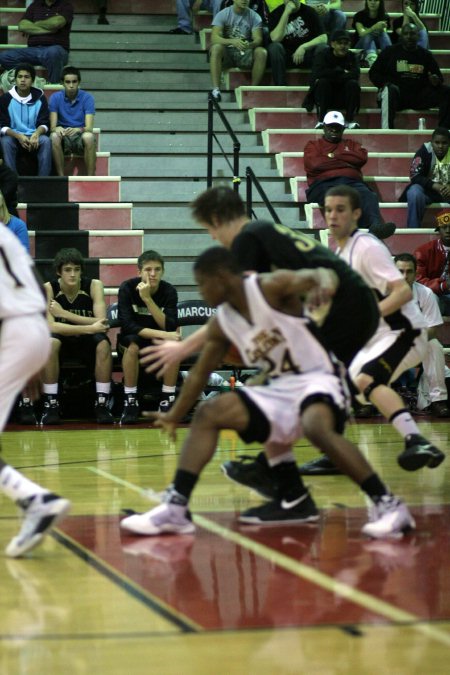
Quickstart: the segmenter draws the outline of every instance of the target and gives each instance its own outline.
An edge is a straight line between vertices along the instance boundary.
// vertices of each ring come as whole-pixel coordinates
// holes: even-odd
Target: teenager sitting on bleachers
[[[392,25],[392,32],[391,36],[392,44],[398,43],[403,25],[411,23],[416,25],[419,31],[419,38],[418,45],[426,49],[429,49],[429,38],[426,26],[419,14],[420,6],[420,0],[402,0],[402,16],[394,19]]]
[[[423,284],[432,290],[438,298],[439,306],[442,315],[446,317],[450,316],[450,271],[449,267],[450,237],[450,210],[445,210],[437,214],[436,219],[436,229],[439,233],[438,238],[423,244],[413,252],[417,261],[417,281]]]
[[[95,110],[95,104],[93,96],[80,88],[81,76],[80,70],[72,66],[67,66],[63,71],[62,81],[65,89],[54,93],[49,100],[50,120],[50,127],[53,159],[56,172],[58,176],[64,176],[64,155],[84,155],[87,176],[94,176],[96,168],[96,148],[93,130]]]
[[[114,420],[109,409],[109,398],[111,387],[112,359],[111,346],[106,334],[109,328],[106,318],[106,307],[103,284],[99,279],[89,279],[83,277],[84,260],[80,252],[73,248],[63,248],[56,254],[54,263],[57,279],[44,284],[47,295],[48,307],[48,320],[51,333],[51,355],[45,367],[43,379],[44,409],[41,425],[60,424],[59,377],[61,359],[74,357],[81,360],[95,375],[96,398],[95,413],[97,424],[112,424]]]
[[[325,49],[327,45],[327,35],[323,24],[317,12],[296,0],[284,0],[283,4],[272,10],[269,15],[269,26],[271,42],[268,47],[269,58],[274,85],[279,86],[287,86],[286,69],[295,67],[311,68],[315,56],[321,49]]]
[[[162,279],[164,272],[164,260],[158,252],[149,250],[141,254],[137,260],[138,276],[128,279],[120,285],[118,297],[118,317],[121,328],[119,339],[120,348],[124,349],[122,360],[125,399],[120,424],[132,424],[138,422],[140,410],[138,398],[139,359],[139,350],[152,344],[154,340],[160,339],[176,341],[181,340],[181,334],[178,328],[177,309],[178,295],[174,286]],[[164,375],[160,403],[160,411],[167,412],[175,399],[176,383],[179,369],[178,364],[170,367]]]
[[[49,129],[49,113],[47,100],[42,90],[32,86],[36,75],[34,67],[29,64],[19,64],[15,70],[15,85],[11,90],[0,97],[0,116],[1,142],[4,161],[7,166],[15,172],[17,171],[17,153],[20,148],[27,154],[35,154],[37,158],[39,176],[49,176],[52,168],[51,151],[51,143],[47,134]]]
[[[427,205],[434,203],[445,202],[450,204],[450,131],[444,127],[438,127],[432,132],[431,141],[422,144],[415,154],[410,167],[410,178],[411,182],[400,197],[400,201],[408,201],[408,212],[407,227],[420,229]]]
[[[385,9],[384,0],[365,0],[365,8],[354,15],[352,27],[356,30],[358,38],[354,48],[363,50],[365,61],[369,67],[375,62],[378,56],[378,50],[382,50],[391,45],[391,40],[387,32],[390,26],[390,19]]]
[[[361,89],[359,84],[360,70],[356,55],[350,51],[351,36],[346,30],[338,29],[331,36],[331,46],[321,50],[315,57],[312,65],[310,94],[317,107],[318,122],[315,128],[322,128],[325,114],[330,110],[344,108],[346,112],[345,116],[347,129],[359,128],[359,124],[354,121],[354,117],[360,106],[360,95]]]
[[[267,52],[263,45],[262,19],[256,12],[248,8],[249,0],[233,0],[233,6],[222,10],[214,17],[212,24],[212,30],[210,56],[210,68],[212,83],[212,96],[216,101],[221,101],[220,83],[222,70],[231,67],[237,67],[247,69],[252,69],[252,85],[258,85],[263,77],[266,68]]]
[[[437,338],[436,330],[443,322],[436,296],[431,290],[424,285],[416,281],[417,260],[411,253],[402,253],[396,255],[394,259],[396,265],[413,292],[413,300],[418,306],[426,320],[427,324],[428,341],[426,353],[422,363],[423,370],[418,385],[419,395],[417,408],[421,410],[428,407],[431,414],[437,417],[450,417],[450,411],[448,405],[448,398],[445,380],[445,357],[442,345]]]
[[[419,30],[415,24],[407,24],[402,27],[399,44],[384,49],[369,71],[369,76],[373,84],[381,90],[382,128],[395,128],[395,116],[398,111],[410,108],[417,110],[428,110],[435,107],[439,107],[439,114],[438,125],[450,129],[450,87],[443,84],[444,79],[439,66],[430,51],[418,46]]]
[[[301,0],[307,5],[316,11],[320,18],[324,26],[326,31],[329,36],[335,31],[339,29],[345,29],[347,18],[344,12],[341,10],[342,4],[341,0]]]

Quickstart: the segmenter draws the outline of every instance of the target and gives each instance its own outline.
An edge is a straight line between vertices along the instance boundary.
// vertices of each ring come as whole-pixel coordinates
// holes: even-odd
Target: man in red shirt
[[[436,219],[436,229],[439,233],[439,237],[418,247],[414,253],[417,260],[417,281],[431,289],[437,295],[440,309],[443,316],[450,316],[450,277],[449,264],[450,242],[450,210],[446,209],[437,214]]]
[[[378,196],[363,182],[362,168],[367,161],[367,150],[359,143],[351,139],[343,140],[343,135],[345,128],[345,121],[341,112],[331,111],[325,115],[323,122],[323,138],[311,141],[306,144],[304,151],[304,165],[307,177],[308,187],[306,194],[308,204],[318,202],[323,207],[326,193],[332,186],[346,184],[357,190],[360,196],[362,209],[362,214],[358,224],[362,228],[366,228],[379,239],[385,239],[394,233],[396,226],[392,223],[384,223],[379,207]]]

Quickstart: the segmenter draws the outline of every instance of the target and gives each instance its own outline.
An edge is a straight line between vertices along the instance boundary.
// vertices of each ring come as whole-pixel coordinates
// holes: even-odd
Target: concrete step
[[[407,204],[399,203],[384,203],[380,202],[380,211],[382,216],[386,222],[392,221],[396,224],[398,228],[407,228]],[[320,208],[318,204],[305,204],[305,210],[306,220],[309,227],[322,229],[327,227]],[[434,230],[436,213],[440,210],[447,207],[449,205],[436,203],[427,207],[423,221],[424,228],[430,228]]]
[[[78,156],[65,156],[64,161],[64,172],[66,176],[86,176],[86,167],[84,157]],[[97,176],[108,176],[110,172],[110,152],[97,152],[96,173]]]
[[[158,132],[117,132],[104,131],[102,135],[102,144],[109,149],[113,157],[118,152],[129,154],[131,148],[136,153],[187,153],[204,153],[207,146],[206,132],[175,132],[170,133]],[[264,152],[259,134],[250,131],[244,133],[240,133],[238,138],[243,152]],[[232,155],[232,142],[227,133],[217,132],[217,137],[225,151]]]
[[[175,177],[204,178],[207,171],[207,157],[206,152],[203,156],[181,155],[174,155],[132,156],[115,156],[112,160],[112,172],[123,177],[130,177],[171,178]],[[258,177],[269,177],[274,178],[279,175],[276,169],[271,166],[272,162],[271,158],[266,155],[248,157],[240,155],[240,166],[243,172],[249,164]],[[230,173],[230,169],[225,159],[221,155],[214,158],[213,167],[215,177],[219,178]]]
[[[162,71],[209,71],[206,56],[203,52],[193,50],[185,52],[148,50],[142,51],[135,48],[124,50],[111,49],[111,45],[108,49],[104,48],[78,49],[71,48],[71,58],[83,72],[87,68],[94,66],[96,70],[103,68],[108,69],[114,64],[114,70],[147,69]]]
[[[364,175],[364,181],[377,195],[380,202],[393,202],[399,200],[405,188],[409,185],[410,181],[408,177],[383,176],[379,177]],[[308,186],[306,175],[290,178],[290,184],[293,196],[297,201],[304,203],[307,199],[305,193]]]
[[[76,14],[74,21],[74,25],[78,28],[93,27],[97,31],[102,30],[107,33],[111,28],[114,29],[134,31],[135,27],[145,28],[150,31],[155,32],[166,32],[171,28],[176,27],[176,16],[169,14],[136,14],[129,13],[125,14],[108,15],[109,25],[97,25],[97,16],[90,14]]]
[[[29,177],[19,176],[18,200],[22,202],[48,203],[81,202],[120,202],[121,176],[102,176],[88,177],[70,176],[65,178],[51,177],[39,177],[35,176]]]
[[[96,124],[103,128],[113,129],[117,132],[135,130],[142,132],[155,132],[160,130],[164,132],[173,131],[185,133],[192,131],[206,133],[208,120],[206,108],[202,111],[181,111],[167,110],[163,111],[117,110],[111,111],[98,111],[96,115]],[[246,110],[229,110],[226,115],[229,123],[236,134],[251,131]],[[219,130],[224,128],[220,119],[217,115],[215,124]]]
[[[26,222],[29,229],[36,230],[50,230],[50,224],[54,223],[56,229],[63,227],[67,229],[96,230],[106,229],[111,230],[119,230],[132,229],[132,207],[132,203],[91,203],[75,204],[71,202],[67,205],[61,204],[18,203],[18,209],[19,217]],[[77,213],[71,213],[75,207]]]
[[[142,253],[144,230],[124,231],[116,230],[106,231],[85,231],[82,235],[87,235],[87,251],[83,251],[84,256],[87,252],[88,257],[116,256],[121,257],[137,257]],[[29,231],[30,243],[30,253],[32,257],[52,257],[62,248],[68,246],[76,246],[77,237],[72,233],[52,231]]]
[[[107,49],[122,50],[141,50],[147,52],[158,50],[162,52],[169,52],[178,53],[182,52],[197,53],[203,53],[198,42],[193,35],[184,36],[174,35],[167,32],[153,32],[150,25],[133,27],[133,33],[130,32],[130,27],[124,27],[121,31],[115,26],[110,28],[106,31],[100,26],[80,26],[74,24],[71,34],[71,47],[75,50]],[[15,42],[19,35],[19,31],[11,33],[11,42]]]
[[[205,68],[203,72],[192,71],[187,73],[182,70],[178,71],[165,71],[160,68],[153,70],[134,66],[130,69],[114,69],[110,68],[106,70],[84,67],[83,72],[83,86],[88,92],[96,89],[109,91],[119,88],[131,90],[179,90],[183,91],[196,90],[204,90],[206,96],[211,87],[211,81],[209,71]]]
[[[134,0],[130,4],[130,0],[108,0],[107,11],[108,9],[108,17],[117,14],[146,14],[150,15],[167,14],[176,14],[176,0]],[[95,4],[90,0],[75,0],[74,6],[76,13],[97,14]],[[18,0],[23,6],[23,0]]]
[[[251,127],[254,131],[261,131],[265,129],[314,128],[318,120],[317,114],[304,112],[303,109],[291,108],[280,109],[272,108],[254,108],[249,110],[249,116]],[[433,130],[438,124],[438,109],[417,111],[413,110],[406,110],[398,113],[395,122],[396,126],[401,129],[419,129],[419,119],[425,119],[425,128]],[[355,117],[362,129],[381,129],[381,108],[366,108],[362,107]]]
[[[375,176],[404,175],[408,174],[410,166],[414,153],[374,153],[368,152],[368,162],[363,166],[363,172]],[[304,163],[303,159],[304,153],[302,152],[294,153],[286,152],[284,153],[278,153],[275,158],[278,170],[281,176],[288,177],[293,177],[305,174]]]
[[[199,110],[206,111],[208,103],[207,93],[203,90],[191,91],[181,91],[177,90],[165,91],[138,91],[126,90],[114,91],[114,108],[120,109],[155,110],[161,111],[172,110]],[[99,111],[104,109],[111,110],[111,93],[106,90],[89,90],[95,98],[96,108]],[[227,110],[237,110],[238,106],[232,94],[225,94],[220,106],[227,115]]]
[[[344,137],[353,139],[359,142],[369,151],[416,152],[419,146],[430,139],[430,131],[408,130],[383,130],[377,129],[368,131],[361,129],[359,130],[347,130]],[[290,151],[302,151],[307,142],[323,136],[323,131],[310,129],[300,130],[279,129],[275,130],[268,129],[262,132],[263,143],[266,151],[274,153]]]

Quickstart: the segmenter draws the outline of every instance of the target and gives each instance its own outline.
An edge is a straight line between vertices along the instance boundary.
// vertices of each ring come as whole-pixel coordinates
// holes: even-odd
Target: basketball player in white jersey
[[[46,308],[45,297],[34,275],[33,262],[15,235],[0,222],[0,432],[4,428],[18,393],[28,384],[33,398],[38,392],[38,375],[45,364],[50,351],[50,337],[45,316]],[[0,458],[0,491],[19,505],[23,510],[24,518],[21,530],[10,542],[6,549],[6,556],[19,557],[39,544],[49,528],[65,515],[71,503],[28,479]]]
[[[426,355],[427,345],[427,326],[425,318],[413,300],[411,289],[396,266],[387,247],[370,234],[358,230],[357,223],[360,212],[358,193],[350,187],[342,185],[331,188],[325,196],[325,217],[330,232],[338,246],[337,254],[359,273],[370,287],[374,289],[379,301],[380,317],[379,326],[375,334],[356,355],[349,367],[349,376],[359,391],[361,401],[372,403],[392,424],[405,440],[405,449],[397,458],[400,466],[405,470],[414,471],[423,467],[436,468],[444,459],[446,455],[420,435],[418,427],[400,397],[389,385],[408,369],[420,363]]]
[[[292,446],[303,435],[330,457],[340,470],[354,480],[373,501],[378,518],[362,528],[367,535],[381,537],[400,537],[404,531],[414,527],[414,521],[405,505],[390,493],[356,447],[342,436],[346,415],[347,397],[335,358],[325,347],[315,324],[302,316],[301,296],[315,289],[315,299],[331,298],[339,283],[334,270],[323,268],[293,272],[281,270],[271,274],[242,278],[235,257],[223,247],[215,247],[203,253],[196,261],[194,270],[200,293],[209,305],[218,307],[216,316],[210,320],[206,342],[171,411],[166,414],[154,413],[155,423],[174,437],[176,426],[190,408],[206,384],[209,375],[222,361],[231,344],[235,344],[245,365],[262,369],[267,377],[267,385],[244,387],[207,401],[198,407],[182,449],[177,471],[162,504],[146,513],[130,515],[121,522],[122,529],[141,535],[157,535],[163,533],[189,534],[195,530],[188,511],[188,501],[204,466],[210,461],[215,451],[221,429],[235,429],[244,441],[264,443],[275,489],[275,499],[241,514],[239,520],[244,523],[268,524],[313,522],[318,520],[319,513],[298,472]]]

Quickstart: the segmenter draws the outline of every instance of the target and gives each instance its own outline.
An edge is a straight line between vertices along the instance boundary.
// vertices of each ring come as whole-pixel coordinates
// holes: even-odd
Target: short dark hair
[[[14,78],[16,79],[18,74],[20,71],[24,71],[28,72],[31,76],[32,80],[33,83],[34,81],[36,76],[36,72],[35,68],[31,64],[25,63],[21,63],[16,66],[16,67],[14,71]]]
[[[396,255],[395,254],[394,261],[396,264],[398,261],[405,262],[410,262],[414,265],[414,269],[416,272],[417,266],[417,262],[416,258],[413,254],[406,252],[402,253],[400,253]]]
[[[337,196],[348,197],[352,210],[355,210],[361,208],[361,203],[360,196],[357,190],[349,185],[342,184],[334,186],[328,190],[325,195],[325,198],[329,196]]]
[[[64,81],[64,77],[67,75],[74,75],[78,77],[78,81],[81,82],[81,73],[79,69],[73,66],[67,66],[63,68],[61,77],[61,81]]]
[[[153,250],[147,250],[142,253],[139,257],[137,261],[138,269],[141,270],[146,262],[151,261],[157,261],[161,263],[163,271],[164,269],[164,260],[162,256],[157,252]]]
[[[198,196],[191,204],[192,214],[195,220],[211,224],[214,216],[221,222],[226,222],[246,215],[246,210],[244,202],[238,193],[227,186],[222,185],[208,189]]]
[[[433,131],[431,138],[434,139],[437,135],[441,135],[446,137],[449,141],[450,139],[450,132],[447,128],[439,126]]]
[[[208,276],[214,276],[221,270],[225,270],[233,274],[240,275],[241,273],[238,263],[234,256],[225,248],[221,246],[216,246],[208,249],[198,256],[193,266],[194,272],[199,272]]]
[[[78,249],[74,248],[61,248],[57,253],[54,260],[54,267],[57,273],[60,273],[61,269],[63,266],[71,263],[75,265],[80,265],[82,272],[84,269],[84,261],[83,257],[81,253]]]

